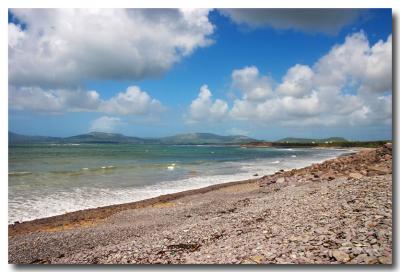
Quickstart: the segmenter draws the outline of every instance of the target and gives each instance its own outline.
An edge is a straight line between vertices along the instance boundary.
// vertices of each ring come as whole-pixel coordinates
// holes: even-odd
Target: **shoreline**
[[[12,224],[8,224],[8,236],[11,237],[28,233],[45,230],[43,231],[59,228],[63,229],[63,225],[67,228],[72,228],[95,223],[122,211],[133,209],[139,209],[161,204],[180,199],[187,196],[198,195],[228,187],[256,183],[261,179],[259,178],[221,183],[208,186],[196,189],[182,191],[170,194],[167,194],[141,200],[119,204],[102,206],[94,208],[79,210],[62,214],[20,222],[15,222]]]
[[[161,195],[136,201],[107,205],[91,208],[73,211],[62,214],[30,220],[8,224],[8,236],[11,237],[22,234],[38,231],[44,231],[48,230],[72,228],[95,224],[116,213],[132,209],[140,209],[167,202],[172,201],[188,196],[196,195],[218,190],[227,187],[248,184],[259,183],[260,181],[279,172],[272,174],[241,180],[231,181],[207,186],[199,188],[180,191],[174,193]],[[316,164],[321,164],[328,161],[343,157],[350,156],[361,151],[373,150],[377,148],[370,148],[358,147],[352,148],[318,147],[305,147],[313,149],[325,149],[346,150],[351,153],[341,154],[336,157],[327,159],[323,161],[315,163],[302,167],[285,170],[285,172],[297,171],[309,168]],[[303,147],[293,147],[296,148],[305,148]]]
[[[202,175],[197,175],[179,178],[166,182],[158,179],[160,192],[156,193],[148,193],[144,196],[134,195],[136,189],[146,188],[147,185],[141,185],[144,187],[133,187],[123,196],[128,196],[133,193],[132,197],[126,197],[110,199],[110,198],[103,201],[96,201],[94,205],[90,202],[67,206],[69,208],[57,208],[49,212],[44,208],[38,208],[35,215],[35,209],[30,210],[32,206],[24,206],[20,217],[18,212],[12,213],[13,209],[18,210],[18,206],[11,202],[11,211],[9,207],[9,218],[8,225],[19,224],[63,215],[80,211],[96,209],[111,206],[121,205],[148,200],[166,195],[168,195],[205,188],[214,185],[235,182],[241,182],[256,179],[266,175],[271,175],[276,171],[283,169],[287,171],[294,169],[298,169],[312,165],[314,163],[321,163],[326,160],[332,159],[368,148],[357,147],[353,148],[329,147],[296,147],[290,148],[272,147],[272,149],[279,149],[296,151],[296,149],[309,150],[331,150],[335,153],[346,153],[344,154],[332,154],[323,158],[316,158],[312,160],[308,158],[301,158],[299,162],[292,165],[278,165],[277,163],[286,161],[290,164],[290,159],[279,158],[279,161],[273,162],[266,161],[262,163],[257,162],[259,159],[241,161],[245,163],[249,162],[259,169],[251,170],[244,170],[241,172],[226,174],[219,174],[212,176]],[[37,207],[46,207],[39,202]],[[53,203],[51,207],[57,207],[57,203]],[[169,185],[166,183],[172,183],[172,187]],[[25,173],[33,174],[30,172],[20,172]],[[82,169],[77,171],[84,172]],[[193,183],[190,182],[193,177]],[[63,201],[69,201],[68,198]],[[104,167],[97,167],[99,169]]]
[[[8,249],[8,263],[13,264],[210,264],[287,264],[291,263],[306,264],[392,264],[392,146],[388,144],[383,147],[329,160],[296,170],[281,171],[255,179],[214,185],[203,188],[162,196],[142,201],[85,210],[9,226]]]

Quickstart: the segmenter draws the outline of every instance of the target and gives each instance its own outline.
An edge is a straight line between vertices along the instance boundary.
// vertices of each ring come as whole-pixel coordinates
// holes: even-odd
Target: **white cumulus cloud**
[[[351,78],[352,83],[360,84],[360,91],[374,92],[377,93],[391,90],[392,86],[392,35],[389,35],[386,41],[381,40],[372,46],[370,45],[365,32],[359,32],[352,35],[347,36],[343,44],[334,46],[327,55],[323,56],[315,65],[315,83],[325,88],[333,87],[334,88],[343,88]]]
[[[17,87],[10,88],[9,103],[11,109],[28,111],[58,113],[79,111],[98,112],[109,114],[120,115],[145,116],[156,115],[160,113],[165,109],[159,101],[151,97],[147,92],[143,91],[137,86],[129,86],[125,92],[119,92],[114,96],[107,100],[102,99],[96,91],[75,90],[71,89],[44,89],[37,87]]]
[[[95,91],[87,91],[79,89],[78,90],[60,89],[53,89],[45,90],[39,87],[11,87],[9,91],[9,104],[11,109],[20,110],[44,112],[49,112],[58,113],[66,111],[95,111],[99,107],[101,102],[99,94]]]
[[[312,81],[314,74],[312,70],[309,66],[305,65],[301,65],[297,64],[289,69],[283,79],[283,82],[278,86],[277,91],[284,96],[302,97],[308,94],[312,91],[313,83]]]
[[[159,112],[163,110],[161,103],[157,100],[152,98],[145,92],[140,90],[140,88],[136,86],[131,86],[124,92],[118,93],[117,95],[106,101],[103,101],[99,109],[102,113],[103,112],[111,114],[126,115],[143,115],[151,113],[155,113]]]
[[[238,89],[243,92],[244,98],[250,100],[258,100],[263,99],[267,97],[272,94],[272,80],[266,76],[262,76],[260,75],[257,67],[253,66],[249,66],[242,69],[234,70],[232,74],[232,83],[233,87]]]
[[[208,46],[213,42],[208,36],[214,32],[214,27],[208,19],[209,10],[205,9],[182,10],[172,9],[12,9],[13,16],[26,25],[24,28],[11,22],[8,26],[9,30],[9,85],[61,88],[59,87],[76,87],[85,80],[112,79],[119,80],[124,79],[135,80],[155,77],[161,75],[170,69],[172,65],[189,55],[197,48]]]
[[[392,103],[392,39],[391,34],[385,41],[381,40],[371,46],[364,32],[358,32],[346,37],[344,43],[335,45],[327,54],[323,56],[312,66],[297,64],[289,68],[280,83],[275,83],[273,79],[260,73],[258,68],[254,66],[247,66],[241,69],[233,70],[231,75],[232,83],[232,88],[239,91],[240,97],[233,100],[233,104],[230,109],[225,101],[219,100],[213,101],[211,92],[205,84],[201,89],[199,95],[192,103],[189,109],[190,120],[199,122],[220,120],[239,121],[267,126],[273,125],[284,126],[354,126],[377,125],[390,125],[392,117],[391,107]]]
[[[217,99],[213,102],[212,94],[207,85],[203,85],[200,89],[198,96],[195,100],[193,100],[189,108],[188,122],[196,122],[204,120],[213,121],[218,121],[223,119],[226,115],[228,111],[228,105],[224,100]]]
[[[386,41],[381,40],[371,46],[364,32],[359,32],[348,36],[342,44],[335,45],[327,54],[322,57],[311,67],[304,65],[297,64],[289,68],[281,83],[274,89],[268,91],[268,95],[256,97],[248,95],[249,90],[253,90],[264,76],[260,75],[256,67],[246,68],[232,71],[232,79],[233,85],[239,87],[243,94],[241,98],[235,99],[228,115],[234,119],[268,125],[274,124],[294,126],[313,125],[335,126],[390,125],[392,114],[391,110],[392,102],[392,39],[391,34]],[[236,84],[238,71],[253,71],[241,73],[240,84]]]
[[[118,128],[122,123],[121,119],[116,117],[103,116],[96,119],[92,122],[90,127],[90,131],[107,132],[113,132],[117,130]]]

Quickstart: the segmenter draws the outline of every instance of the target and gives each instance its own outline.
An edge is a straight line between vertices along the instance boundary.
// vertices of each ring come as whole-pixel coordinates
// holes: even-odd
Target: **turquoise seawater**
[[[289,169],[302,167],[341,155],[350,150],[324,149],[245,148],[235,146],[153,145],[106,144],[37,144],[33,145],[9,145],[9,222],[31,220],[77,210],[134,201],[185,190],[204,187],[209,185],[252,178],[256,173],[260,176],[273,173],[280,169]]]

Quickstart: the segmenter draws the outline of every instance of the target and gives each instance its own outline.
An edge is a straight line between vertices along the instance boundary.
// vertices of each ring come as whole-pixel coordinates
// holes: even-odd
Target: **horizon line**
[[[112,134],[117,135],[121,135],[127,137],[132,137],[146,139],[155,139],[171,137],[180,135],[191,134],[211,134],[216,136],[229,137],[237,136],[238,137],[246,137],[254,140],[268,142],[274,142],[282,140],[288,138],[298,139],[319,140],[333,138],[342,138],[347,141],[356,141],[360,142],[377,141],[392,141],[392,138],[388,139],[375,139],[365,140],[349,139],[345,137],[341,136],[316,137],[303,137],[297,136],[299,137],[292,136],[280,137],[279,139],[275,140],[261,139],[245,135],[237,134],[233,134],[223,135],[215,133],[209,132],[194,132],[178,133],[167,136],[146,136],[148,137],[143,136],[127,135],[122,133],[116,132],[91,131],[86,133],[82,133],[69,136],[58,136],[38,135],[40,134],[32,135],[14,132],[9,130],[8,133],[18,134],[19,135],[31,137],[43,137],[62,138],[66,138],[94,133]]]

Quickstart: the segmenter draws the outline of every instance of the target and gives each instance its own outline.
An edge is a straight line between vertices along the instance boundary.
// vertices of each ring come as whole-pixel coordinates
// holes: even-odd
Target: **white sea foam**
[[[52,143],[48,145],[52,146],[79,146],[82,144],[76,143]]]
[[[27,200],[15,198],[9,203],[9,209],[18,212],[9,213],[9,224],[18,221],[23,221],[52,216],[83,209],[93,208],[101,206],[117,204],[141,200],[162,195],[174,193],[187,190],[196,189],[211,185],[234,181],[247,179],[251,177],[247,172],[246,174],[232,175],[198,176],[174,181],[166,181],[153,185],[131,188],[119,189],[105,188],[92,188],[88,187],[76,188],[68,192],[61,192],[44,197],[38,197]]]
[[[12,172],[9,172],[8,175],[11,176],[19,176],[32,174],[32,172],[24,171],[16,171]]]
[[[109,166],[102,166],[101,169],[112,169],[116,168],[116,167],[112,165],[107,165]]]

